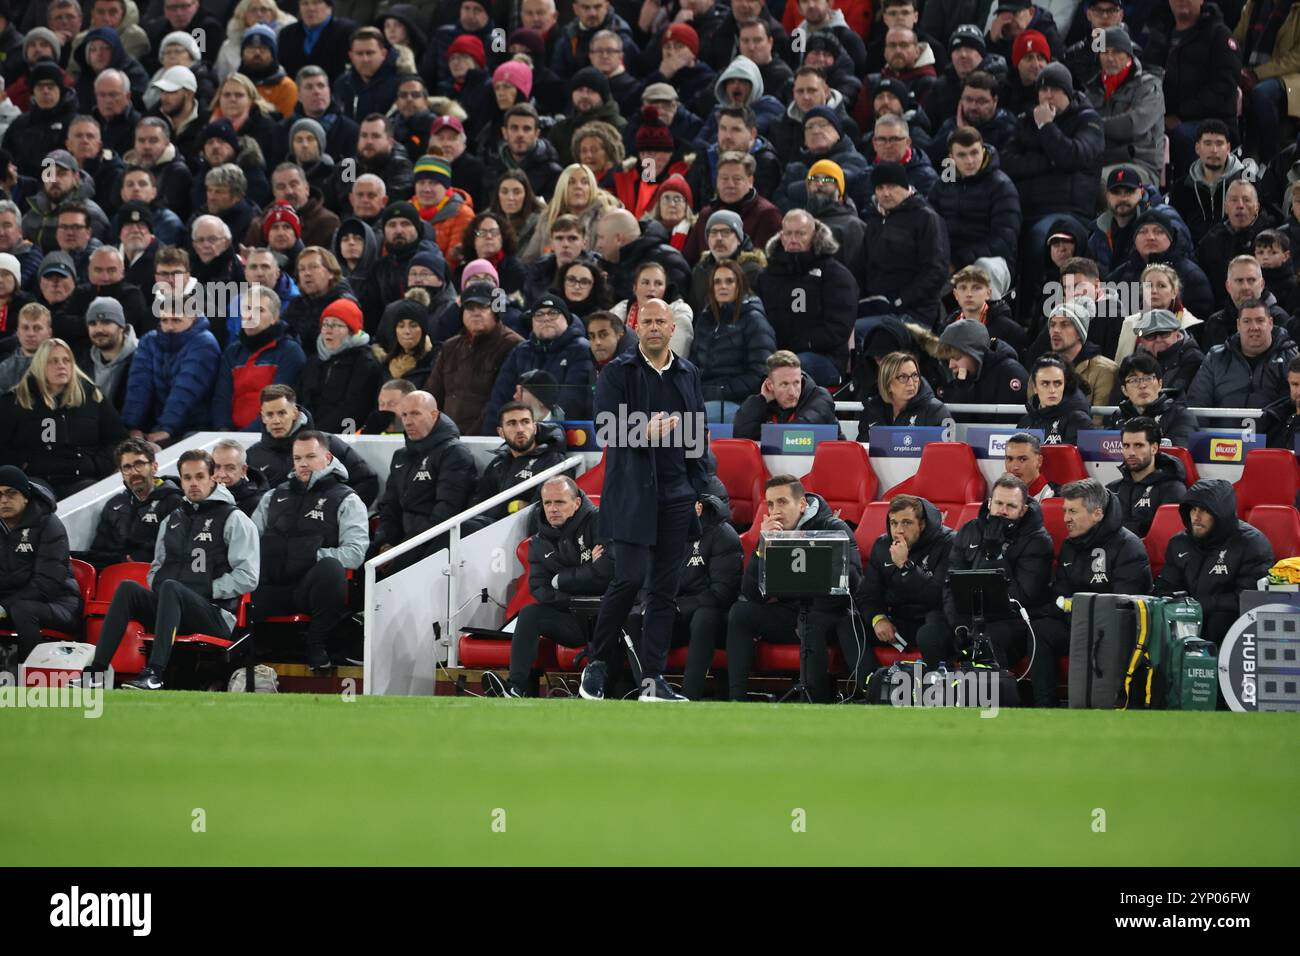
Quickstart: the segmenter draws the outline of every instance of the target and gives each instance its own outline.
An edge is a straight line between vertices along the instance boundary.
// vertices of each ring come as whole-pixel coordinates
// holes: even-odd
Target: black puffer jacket
[[[776,350],[775,335],[765,313],[763,302],[756,296],[748,296],[737,308],[733,305],[723,307],[720,322],[709,307],[697,311],[689,359],[699,368],[706,401],[719,399],[740,403],[757,392],[766,374],[766,359]]]
[[[1015,264],[1022,220],[1020,197],[1015,185],[1001,168],[1001,160],[994,146],[986,146],[986,159],[979,172],[970,177],[959,177],[950,183],[941,177],[929,191],[929,203],[947,228],[951,262],[955,268],[961,268],[984,256],[1001,257],[1011,264]]]
[[[1166,550],[1165,563],[1155,584],[1155,594],[1167,595],[1185,590],[1201,604],[1207,615],[1216,612],[1238,613],[1240,592],[1254,589],[1275,561],[1271,545],[1262,533],[1237,517],[1233,485],[1222,479],[1202,479],[1193,485],[1179,507],[1185,529],[1170,540]],[[1191,533],[1190,510],[1193,505],[1204,508],[1214,516],[1214,526],[1204,539],[1197,538]]]
[[[1093,428],[1089,399],[1077,390],[1072,394],[1065,396],[1059,404],[1049,407],[1042,407],[1039,396],[1035,395],[1026,402],[1027,414],[1018,420],[1017,429],[1040,429],[1044,431],[1043,443],[1076,445],[1078,430]]]
[[[864,565],[862,585],[857,599],[864,621],[869,627],[876,615],[886,615],[896,624],[903,623],[919,626],[929,614],[939,611],[942,606],[944,585],[947,576],[949,557],[956,533],[944,524],[939,510],[927,500],[922,498],[925,526],[914,548],[910,549],[907,563],[900,570],[890,558],[891,536],[888,530],[873,542],[869,557]]]
[[[330,432],[356,433],[375,406],[379,389],[385,376],[370,347],[368,337],[360,336],[364,341],[349,344],[341,351],[322,361],[317,351],[311,354],[301,372],[297,386],[298,401],[312,413],[320,429]]]
[[[1284,448],[1294,450],[1296,446],[1296,439],[1300,434],[1300,414],[1297,414],[1296,404],[1288,394],[1265,408],[1261,419],[1260,430],[1266,434],[1268,439],[1268,448]]]
[[[904,407],[898,416],[894,416],[891,404],[886,403],[877,393],[867,400],[859,417],[859,440],[865,440],[869,429],[876,425],[894,427],[941,427],[954,418],[946,405],[937,398],[928,383],[922,379],[917,394]]]
[[[863,243],[863,273],[867,280],[859,292],[864,296],[885,296],[897,311],[905,312],[920,323],[933,326],[939,315],[939,298],[948,282],[950,255],[947,231],[941,217],[922,196],[913,193],[886,216],[873,201],[863,213],[866,229]],[[985,240],[987,244],[989,222],[985,220]]]
[[[1268,351],[1252,360],[1246,358],[1241,350],[1240,335],[1234,334],[1225,343],[1211,349],[1188,390],[1187,401],[1189,407],[1262,408],[1288,392],[1286,367],[1297,354],[1297,347],[1284,330],[1274,327],[1272,344]]]
[[[1139,595],[1150,593],[1152,582],[1150,563],[1143,543],[1138,536],[1124,525],[1124,513],[1118,497],[1108,494],[1102,518],[1094,527],[1081,536],[1068,538],[1062,543],[1051,597],[1070,597],[1079,592]],[[1064,617],[1064,612],[1052,603],[1045,609],[1049,616]]]
[[[143,502],[129,488],[125,488],[103,504],[91,548],[83,558],[101,568],[114,563],[136,561],[152,561],[158,531],[166,517],[181,501],[182,493],[178,485],[169,480],[159,478]]]
[[[1157,451],[1153,472],[1140,481],[1135,481],[1128,466],[1121,462],[1119,469],[1121,477],[1106,486],[1119,503],[1125,528],[1140,537],[1145,537],[1160,505],[1182,503],[1187,493],[1185,468],[1180,460]]]
[[[70,88],[65,87],[58,103],[48,110],[38,107],[33,99],[27,111],[13,120],[4,135],[3,148],[9,152],[21,176],[38,178],[42,171],[42,161],[52,150],[65,148],[69,125],[79,112],[77,94]]]
[[[561,463],[565,457],[565,446],[562,442],[554,444],[547,440],[552,436],[538,433],[533,449],[526,454],[515,456],[508,444],[502,444],[478,481],[472,504],[479,504],[551,467]],[[534,487],[510,501],[500,505],[474,520],[474,527],[478,528],[500,519],[539,499],[541,487]]]
[[[1106,429],[1121,429],[1128,420],[1140,416],[1154,418],[1160,427],[1162,438],[1167,438],[1175,446],[1188,448],[1191,434],[1199,428],[1196,417],[1169,390],[1162,390],[1155,402],[1140,411],[1127,399],[1120,400],[1117,410],[1106,418],[1105,425]]]
[[[1188,123],[1211,118],[1221,119],[1228,125],[1235,138],[1237,110],[1237,79],[1242,66],[1240,52],[1220,9],[1213,3],[1205,3],[1200,18],[1182,38],[1173,41],[1165,23],[1172,24],[1171,17],[1153,18],[1149,23],[1149,39],[1144,52],[1144,64],[1164,67],[1163,86],[1166,112]]]
[[[757,292],[763,300],[767,316],[775,334],[777,347],[798,353],[815,352],[832,360],[842,373],[847,367],[849,355],[849,337],[857,316],[859,287],[854,275],[834,257],[839,248],[828,228],[819,223],[815,231],[811,251],[801,253],[785,252],[778,234],[769,240],[766,250],[768,265],[759,278]]]
[[[557,529],[544,520],[530,541],[528,551],[530,592],[540,604],[562,608],[568,607],[572,596],[603,594],[613,576],[613,554],[610,542],[597,539],[598,513],[584,493],[577,512]],[[604,550],[600,558],[593,560],[592,552],[598,544],[603,544]],[[557,587],[552,583],[558,576]]]
[[[1026,514],[1016,521],[990,516],[987,501],[982,504],[978,517],[967,523],[958,531],[950,552],[949,571],[991,569],[1002,569],[1007,576],[1009,596],[1026,609],[1041,607],[1049,598],[1054,543],[1043,524],[1041,505],[1031,498]],[[943,607],[949,626],[969,625],[969,621],[959,616],[950,587],[944,586]]]
[[[260,440],[246,449],[250,480],[256,471],[263,480],[262,489],[273,487],[288,479],[292,474],[292,447],[295,437],[301,430],[317,427],[308,411],[301,409],[292,430],[284,438],[275,438],[263,427]],[[334,457],[339,459],[348,472],[348,484],[368,507],[377,499],[379,486],[378,476],[353,447],[335,435],[330,435],[329,450]]]
[[[993,339],[989,350],[985,353],[978,375],[964,381],[952,380],[941,386],[937,393],[941,400],[949,404],[1020,404],[1024,399],[1029,375],[1017,359],[1015,351],[1006,343]]]
[[[25,409],[18,404],[16,391],[0,396],[0,464],[16,464],[28,475],[46,480],[62,498],[65,488],[107,476],[115,470],[113,448],[128,435],[116,410],[108,401],[97,397],[97,390],[83,382],[84,401],[80,407],[50,409],[40,394],[33,388],[33,408]]]
[[[742,402],[735,416],[733,426],[733,437],[760,440],[762,425],[766,423],[779,424],[801,424],[838,425],[833,398],[825,388],[816,384],[805,371],[802,376],[800,399],[793,410],[781,409],[777,402],[767,400],[760,394],[752,394]]]
[[[728,611],[738,597],[744,566],[741,542],[735,529],[731,526],[729,509],[721,500],[710,494],[701,495],[702,508],[701,523],[703,530],[701,537],[691,543],[678,588],[677,606],[680,614],[687,617],[703,606]]]
[[[381,523],[374,542],[379,545],[395,545],[437,525],[468,507],[477,479],[477,472],[470,451],[460,440],[460,431],[447,415],[439,415],[430,433],[418,442],[408,436],[403,447],[394,454],[389,478],[380,507]]]
[[[71,569],[68,538],[64,525],[55,514],[56,502],[49,490],[37,483],[33,483],[31,497],[20,521],[12,529],[0,520],[0,606],[9,606],[18,601],[36,601],[56,605],[76,612],[81,606],[80,592]]]
[[[669,295],[675,290],[678,295],[683,295],[690,291],[691,270],[685,258],[670,244],[667,230],[657,220],[642,224],[643,231],[641,236],[621,248],[618,263],[609,264],[607,270],[612,302],[634,299],[634,282],[636,270],[645,262],[654,261],[663,266],[667,275]]]
[[[1190,333],[1184,333],[1184,340],[1156,356],[1161,366],[1163,389],[1175,395],[1185,396],[1196,374],[1205,358],[1204,354]]]
[[[1030,110],[1020,116],[1014,138],[1004,151],[1002,159],[1003,170],[1015,182],[1020,194],[1022,215],[1028,221],[1055,214],[1071,214],[1087,220],[1095,216],[1102,157],[1105,144],[1102,121],[1083,93],[1075,92],[1069,107],[1039,129]]]
[[[850,592],[856,595],[861,585],[861,560],[852,531],[844,521],[836,516],[825,500],[815,493],[809,492],[805,495],[808,502],[808,509],[802,522],[796,529],[803,531],[841,531],[849,537],[850,580]],[[764,558],[756,549],[745,569],[741,590],[744,599],[760,604],[769,603],[762,593],[760,587]],[[811,603],[814,611],[840,612],[848,605],[847,598],[816,598]]]
[[[1231,223],[1224,221],[1213,226],[1197,244],[1195,250],[1197,261],[1206,275],[1215,296],[1215,305],[1221,307],[1229,301],[1227,290],[1225,286],[1229,264],[1236,256],[1253,254],[1255,238],[1263,230],[1277,228],[1280,219],[1266,208],[1261,207],[1254,221],[1241,229],[1234,228]]]
[[[1171,237],[1171,245],[1166,251],[1143,258],[1135,247],[1124,262],[1116,266],[1105,278],[1109,283],[1139,283],[1144,269],[1150,264],[1163,263],[1172,267],[1178,275],[1181,285],[1180,297],[1183,303],[1195,316],[1207,316],[1214,309],[1215,293],[1210,281],[1196,260],[1186,235],[1176,226],[1164,208],[1154,206],[1141,215],[1137,225],[1139,229],[1149,219],[1159,223]]]

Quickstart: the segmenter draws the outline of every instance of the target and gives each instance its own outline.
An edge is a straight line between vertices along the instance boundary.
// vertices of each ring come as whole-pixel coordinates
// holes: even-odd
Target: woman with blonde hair
[[[940,427],[953,419],[948,407],[936,398],[931,387],[920,374],[920,365],[916,356],[907,352],[897,351],[887,354],[879,363],[877,378],[878,394],[867,399],[859,419],[859,440],[865,440],[869,430],[873,425],[915,427]]]
[[[1182,329],[1186,332],[1195,326],[1203,324],[1203,320],[1193,315],[1183,304],[1181,294],[1181,283],[1178,275],[1172,266],[1162,263],[1153,263],[1145,267],[1141,274],[1142,292],[1142,308],[1124,319],[1120,330],[1116,352],[1114,359],[1117,363],[1132,354],[1136,346],[1136,336],[1134,331],[1137,321],[1147,312],[1154,309],[1163,309],[1172,312],[1179,318]]]
[[[577,162],[565,167],[558,178],[552,198],[541,216],[530,242],[520,255],[525,263],[530,263],[551,251],[550,244],[551,229],[558,216],[569,214],[578,217],[588,249],[594,241],[596,224],[604,212],[621,207],[617,199],[600,188],[591,169]]]
[[[275,155],[274,144],[279,114],[275,107],[259,93],[251,79],[241,73],[233,73],[220,83],[209,124],[221,118],[229,119],[238,137],[251,137],[260,148],[263,157]]]
[[[215,62],[215,68],[218,80],[223,80],[228,76],[239,71],[241,63],[241,46],[244,33],[248,28],[260,23],[268,26],[278,34],[285,26],[297,22],[297,18],[281,10],[274,0],[240,0],[227,24],[227,36],[220,49]]]
[[[78,368],[71,347],[63,339],[51,338],[40,345],[26,374],[11,391],[0,398],[0,463],[16,465],[29,476],[46,480],[60,499],[74,494],[115,471],[113,448],[128,435],[115,410],[91,379]]]

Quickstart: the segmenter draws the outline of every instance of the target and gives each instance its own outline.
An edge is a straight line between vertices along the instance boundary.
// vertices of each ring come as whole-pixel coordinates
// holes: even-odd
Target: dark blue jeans
[[[1259,82],[1249,95],[1250,110],[1253,119],[1252,130],[1257,139],[1261,157],[1265,163],[1278,153],[1280,141],[1279,125],[1284,117],[1287,105],[1287,95],[1285,86],[1280,79],[1273,78]]]
[[[689,530],[694,519],[694,497],[659,503],[657,515],[657,537],[653,547],[619,541],[613,542],[615,571],[613,580],[605,593],[592,637],[589,653],[592,660],[611,660],[630,612],[642,588],[645,592],[640,662],[644,678],[662,675],[670,647],[676,611],[676,596],[688,544]]]
[[[803,369],[813,380],[816,384],[829,388],[838,384],[841,377],[839,370],[833,361],[825,356],[814,352],[803,352],[798,355]]]

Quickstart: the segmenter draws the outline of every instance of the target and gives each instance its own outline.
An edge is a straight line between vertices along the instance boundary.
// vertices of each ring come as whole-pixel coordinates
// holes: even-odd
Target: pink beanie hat
[[[497,67],[493,74],[492,79],[494,83],[504,81],[517,88],[523,99],[528,99],[531,95],[533,77],[531,68],[519,60],[509,60]]]
[[[474,277],[480,275],[489,275],[495,284],[499,284],[499,276],[497,270],[492,263],[485,259],[475,259],[466,264],[462,271],[461,280],[461,287],[463,291]]]

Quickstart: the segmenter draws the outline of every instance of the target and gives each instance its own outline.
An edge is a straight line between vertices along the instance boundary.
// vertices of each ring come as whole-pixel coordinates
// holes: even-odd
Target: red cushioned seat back
[[[886,501],[900,494],[908,494],[927,499],[939,509],[947,526],[955,528],[965,502],[984,499],[987,486],[972,449],[967,444],[952,442],[931,442],[926,445],[922,453],[918,472],[892,488],[883,495]]]
[[[528,549],[530,538],[524,538],[516,548],[516,556],[523,567],[523,573],[514,581],[512,593],[507,605],[505,616],[507,621],[512,620],[523,607],[537,602],[529,590],[528,580],[529,576]]]
[[[1171,538],[1185,529],[1178,504],[1166,504],[1158,508],[1144,540],[1151,566],[1153,577],[1158,575],[1164,564],[1167,547]]]
[[[869,503],[864,511],[862,520],[855,530],[855,537],[861,558],[865,565],[875,541],[888,530],[888,510],[891,504],[886,501],[874,501]]]
[[[1252,510],[1248,520],[1251,525],[1260,531],[1268,538],[1273,550],[1275,561],[1300,555],[1300,514],[1293,505],[1258,505]]]
[[[1040,502],[1044,526],[1052,538],[1053,543],[1054,555],[1059,556],[1062,544],[1068,536],[1064,521],[1063,513],[1064,499],[1060,498],[1050,498]]]
[[[593,505],[598,507],[602,491],[605,472],[606,452],[602,451],[600,459],[594,467],[584,472],[575,480],[580,489],[591,499]]]
[[[1288,449],[1258,449],[1248,451],[1241,479],[1234,485],[1238,518],[1245,519],[1256,506],[1263,504],[1280,504],[1293,506],[1300,486],[1300,468],[1297,464],[1295,454]]]
[[[1171,446],[1167,447],[1162,446],[1159,451],[1177,459],[1182,463],[1185,470],[1185,484],[1189,487],[1197,481],[1199,477],[1194,460],[1189,450],[1185,448]]]
[[[875,499],[878,489],[878,482],[865,449],[859,442],[842,441],[828,441],[817,445],[811,471],[802,480],[806,490],[815,492],[825,499],[834,511],[839,511],[842,519],[857,526],[867,505]]]
[[[971,501],[964,504],[961,509],[957,522],[954,526],[958,530],[967,523],[978,518],[981,509],[984,503],[981,501]]]
[[[1070,482],[1083,479],[1089,476],[1078,448],[1073,445],[1053,445],[1043,444],[1041,448],[1043,459],[1042,473],[1048,481],[1059,487]]]
[[[717,460],[717,474],[728,492],[733,523],[741,527],[750,526],[759,507],[765,500],[764,487],[769,475],[757,443],[747,439],[716,439],[709,444]]]

